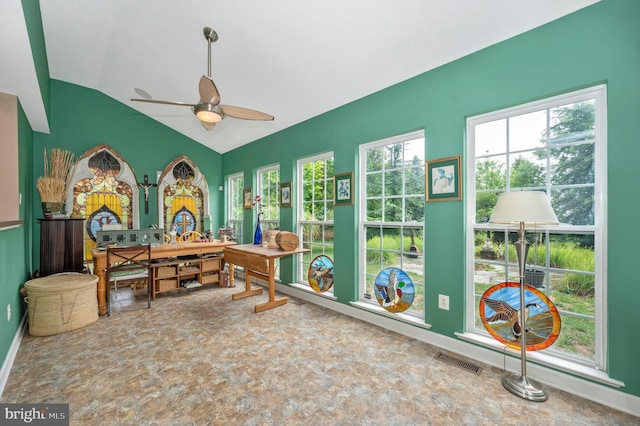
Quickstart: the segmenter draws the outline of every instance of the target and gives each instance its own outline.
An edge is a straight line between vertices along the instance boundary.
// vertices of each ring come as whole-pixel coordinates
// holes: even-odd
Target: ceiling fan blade
[[[167,101],[148,99],[133,99],[132,97],[131,101],[140,102],[152,103],[159,104],[173,105],[184,106],[194,107],[197,105],[190,103],[175,101]]]
[[[204,128],[208,131],[209,131],[214,129],[217,123],[203,122],[205,121],[200,120],[200,122]]]
[[[200,80],[199,85],[199,90],[200,98],[203,103],[207,103],[213,105],[217,105],[220,101],[220,96],[218,90],[213,81],[210,77],[203,75]]]
[[[236,118],[240,119],[249,120],[255,120],[270,121],[274,120],[274,116],[262,112],[241,107],[226,105],[222,105],[221,108],[225,115]]]

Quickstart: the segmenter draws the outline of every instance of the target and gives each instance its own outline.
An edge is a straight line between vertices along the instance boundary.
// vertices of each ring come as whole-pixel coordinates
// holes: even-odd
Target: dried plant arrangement
[[[64,203],[66,196],[66,184],[69,172],[74,162],[74,154],[68,151],[56,148],[52,148],[49,156],[45,147],[44,154],[44,176],[37,178],[37,188],[43,203]]]

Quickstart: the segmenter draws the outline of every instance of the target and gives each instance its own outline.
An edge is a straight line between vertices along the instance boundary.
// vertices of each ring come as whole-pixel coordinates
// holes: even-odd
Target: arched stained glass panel
[[[206,180],[197,167],[186,157],[182,156],[172,162],[162,174],[159,180],[159,194],[163,195],[160,199],[161,226],[168,230],[173,223],[176,227],[178,236],[188,231],[196,231],[202,233],[204,229],[204,217],[208,215],[208,188]]]
[[[138,227],[138,192],[135,175],[127,163],[114,151],[105,145],[94,148],[81,156],[74,167],[71,179],[70,192],[67,199],[67,205],[72,205],[73,211],[80,214],[86,219],[84,237],[84,261],[91,259],[91,251],[96,245],[96,233],[107,225],[112,226],[119,226],[123,229],[132,229]]]

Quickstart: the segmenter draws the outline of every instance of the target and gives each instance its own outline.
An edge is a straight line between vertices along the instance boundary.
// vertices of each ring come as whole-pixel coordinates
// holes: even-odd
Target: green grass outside
[[[552,274],[550,278],[550,288],[546,294],[559,310],[562,326],[558,340],[554,343],[553,348],[585,357],[591,359],[595,359],[595,308],[594,295],[595,277],[590,273],[594,271],[595,260],[593,250],[569,243],[551,242],[550,247],[550,266],[554,268],[573,270],[581,273]],[[542,264],[546,254],[546,247],[538,247],[536,252],[532,246],[528,256],[528,264],[536,263],[531,259],[540,259]],[[475,288],[476,294],[480,295],[495,283],[490,284],[476,283]],[[509,258],[516,259],[515,248],[510,247]],[[478,264],[481,269],[497,269],[493,266]],[[476,316],[476,326],[483,328],[478,316]],[[475,250],[477,255],[482,246],[478,245]]]

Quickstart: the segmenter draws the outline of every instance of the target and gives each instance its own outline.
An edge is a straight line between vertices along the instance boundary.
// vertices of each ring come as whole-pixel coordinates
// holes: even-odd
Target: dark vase
[[[254,244],[258,244],[258,245],[262,243],[262,232],[260,222],[260,215],[259,213],[258,217],[256,229],[254,235]]]

